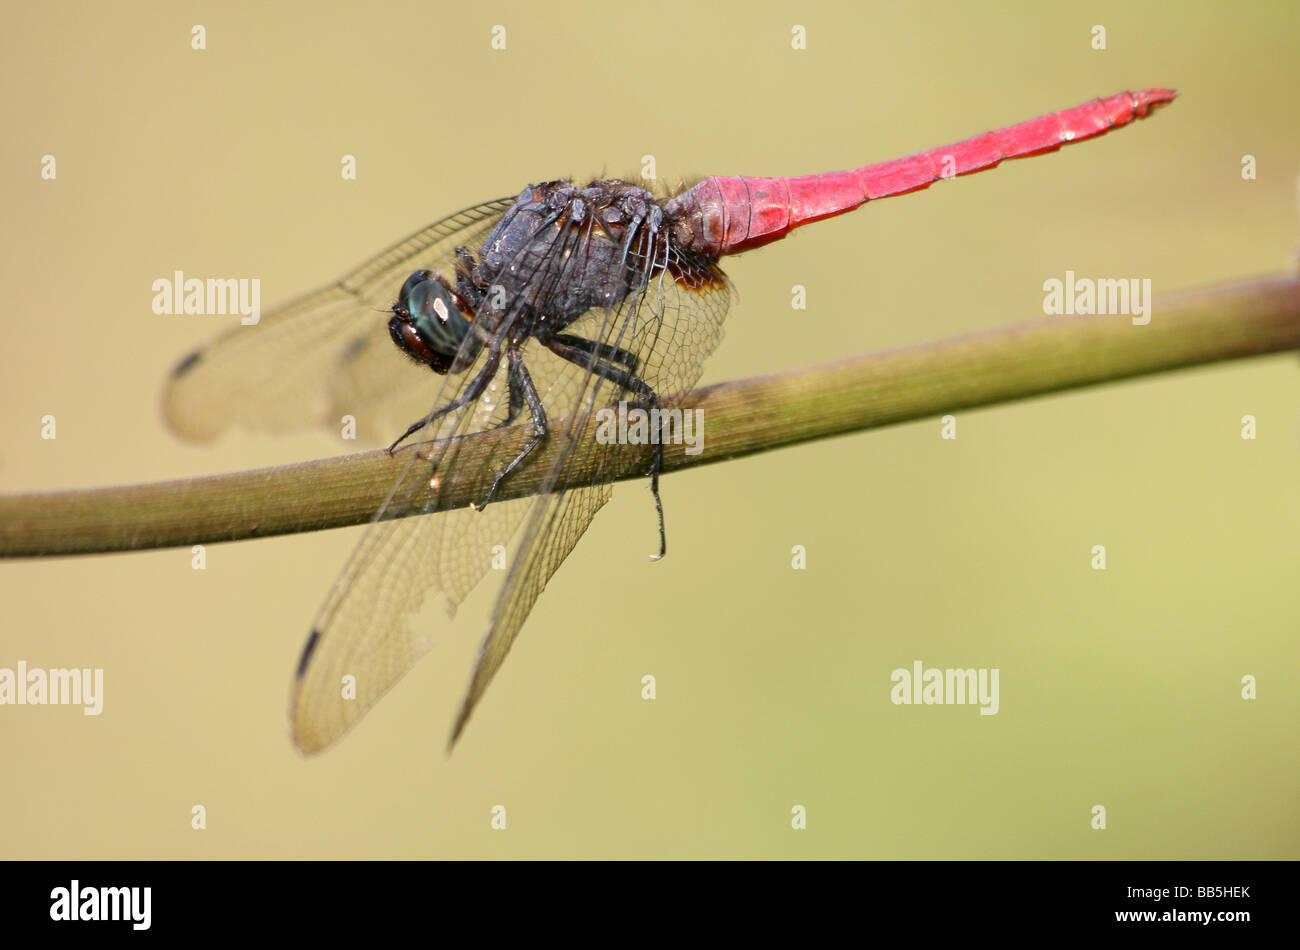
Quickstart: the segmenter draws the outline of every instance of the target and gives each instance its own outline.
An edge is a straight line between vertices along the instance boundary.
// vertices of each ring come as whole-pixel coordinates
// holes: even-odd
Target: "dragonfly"
[[[332,284],[268,312],[255,326],[237,326],[180,362],[167,382],[163,400],[166,422],[180,437],[207,442],[234,425],[274,432],[349,416],[407,448],[421,478],[401,477],[363,534],[315,619],[293,676],[290,718],[294,744],[304,755],[319,752],[340,738],[433,646],[432,636],[414,620],[426,601],[439,599],[450,616],[509,548],[501,584],[448,745],[449,752],[505,659],[542,590],[610,496],[615,472],[588,427],[596,411],[618,405],[654,409],[673,404],[696,384],[706,359],[719,343],[733,292],[718,260],[770,243],[808,223],[847,212],[873,200],[924,189],[935,182],[992,168],[1005,160],[1044,153],[1121,128],[1175,99],[1174,90],[1155,88],[1105,97],[940,148],[846,171],[791,177],[712,176],[662,199],[630,180],[547,181],[452,214],[381,252]],[[500,500],[498,490],[548,442],[548,468],[533,494]],[[659,486],[663,442],[655,439],[647,476],[659,526],[658,558],[667,550]],[[472,507],[452,507],[444,501],[462,478],[489,487]],[[487,438],[488,451],[466,454],[464,435]]]

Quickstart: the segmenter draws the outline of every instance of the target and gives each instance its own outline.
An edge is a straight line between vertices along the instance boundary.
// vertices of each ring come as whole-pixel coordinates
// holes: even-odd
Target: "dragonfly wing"
[[[457,741],[471,714],[504,661],[532,607],[555,571],[572,550],[598,511],[612,496],[612,484],[586,486],[540,497],[529,523],[527,536],[531,544],[517,555],[490,622],[489,632],[482,642],[472,677],[453,728],[449,746]]]
[[[486,468],[498,473],[517,453],[530,434],[526,416],[501,429],[509,402],[505,365],[476,402],[425,427],[408,469],[378,513],[326,601],[304,649],[295,678],[291,713],[295,742],[306,754],[321,750],[347,731],[432,645],[432,637],[414,628],[410,620],[429,596],[442,595],[450,612],[487,572],[497,544],[509,548],[508,568],[455,730],[457,736],[509,650],[539,594],[611,493],[612,472],[597,472],[591,485],[569,485],[570,473],[605,458],[604,447],[582,437],[595,410],[627,396],[613,380],[560,357],[531,338],[523,343],[528,371],[549,416],[549,441],[558,442],[555,460],[536,498],[494,502],[482,510],[439,511],[439,499],[464,478],[480,484]],[[706,267],[704,277],[657,262],[636,292],[616,308],[591,311],[566,329],[586,338],[633,354],[643,378],[667,400],[687,390],[698,378],[702,362],[719,340],[730,291],[720,273]],[[460,456],[469,432],[494,441],[484,460],[472,463]],[[464,391],[477,368],[447,382],[434,405],[448,405]],[[430,514],[385,521],[386,511],[415,507]],[[567,262],[586,245],[576,242],[556,250]],[[546,261],[522,260],[521,269],[544,268]]]
[[[587,466],[588,456],[604,449],[593,441],[578,441],[597,408],[637,399],[611,380],[602,379],[579,367],[578,376],[571,365],[550,387],[556,389],[584,387],[589,391],[571,404],[582,407],[563,433],[551,433],[566,440],[566,446],[547,481],[559,490],[538,497],[488,625],[471,680],[452,731],[449,745],[455,745],[474,709],[504,661],[538,596],[612,493],[612,484],[598,475],[593,485],[566,488],[570,472]],[[719,344],[732,290],[721,273],[710,266],[694,267],[669,260],[670,267],[660,266],[642,289],[613,311],[594,311],[570,328],[578,335],[627,350],[637,357],[639,376],[667,403],[688,391],[698,381],[704,361]]]
[[[414,625],[414,616],[429,599],[441,598],[449,616],[489,571],[500,550],[509,546],[533,500],[525,498],[493,503],[480,512],[470,508],[441,510],[443,497],[454,493],[458,481],[480,477],[484,469],[501,469],[517,452],[525,433],[518,427],[499,428],[509,405],[506,367],[502,366],[479,399],[421,429],[417,448],[345,566],[317,616],[294,677],[290,714],[294,743],[306,754],[316,753],[339,738],[433,646],[432,636]],[[478,371],[477,367],[459,376],[447,376],[434,401],[424,403],[418,413],[457,401]],[[470,433],[480,433],[476,441],[484,455],[472,464],[461,456]],[[424,512],[399,519],[386,519],[388,511]]]
[[[322,606],[302,654],[293,683],[290,716],[295,745],[306,754],[316,753],[340,737],[433,646],[432,636],[413,623],[414,616],[428,599],[441,596],[449,616],[487,573],[502,549],[510,547],[530,507],[544,503],[549,496],[494,502],[480,511],[469,508],[440,511],[441,497],[453,493],[458,481],[476,478],[484,468],[499,470],[515,456],[526,437],[522,426],[497,428],[509,406],[505,366],[481,398],[458,412],[426,426],[404,472],[371,523]],[[562,383],[549,382],[545,392],[566,404],[568,394],[584,372],[553,357],[538,364],[544,379],[559,374]],[[447,405],[464,392],[477,369],[448,378],[433,405]],[[471,464],[460,456],[468,433],[479,433],[479,441],[488,440],[485,460]],[[415,509],[426,514],[384,521],[387,511]]]
[[[350,415],[355,421],[355,434],[358,440],[372,444],[388,444],[413,421],[425,415],[431,407],[430,394],[437,390],[439,381],[424,367],[402,357],[394,345],[385,321],[380,321],[364,336],[356,338],[343,353],[326,385],[323,400],[327,408],[323,417],[333,424]],[[414,378],[415,385],[408,383],[408,375]]]
[[[303,652],[292,689],[291,720],[294,743],[306,754],[316,753],[340,737],[434,645],[432,635],[411,622],[427,598],[443,595],[449,613],[490,568],[495,545],[508,545],[532,500],[525,498],[494,504],[480,512],[470,508],[373,523],[324,604]],[[444,552],[455,552],[455,563],[444,562]]]
[[[236,326],[184,359],[171,374],[162,397],[165,418],[172,431],[192,441],[211,441],[232,425],[278,433],[323,421],[337,412],[358,412],[375,402],[430,382],[429,370],[402,358],[387,338],[388,309],[395,292],[412,271],[425,267],[450,273],[455,246],[478,247],[513,199],[499,199],[458,212],[406,238],[364,263],[335,284],[302,296],[265,314],[255,326]],[[387,342],[388,358],[380,358],[380,342]]]

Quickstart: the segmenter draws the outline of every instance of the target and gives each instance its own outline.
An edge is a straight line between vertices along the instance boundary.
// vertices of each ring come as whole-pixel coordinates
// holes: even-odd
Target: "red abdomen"
[[[904,158],[845,171],[788,178],[710,177],[666,202],[665,211],[671,218],[677,243],[709,258],[736,253],[777,240],[800,225],[849,211],[868,201],[921,189],[938,180],[990,169],[1004,160],[1053,151],[1067,144],[1097,136],[1141,118],[1175,98],[1175,91],[1155,88],[1139,92],[1125,92]]]

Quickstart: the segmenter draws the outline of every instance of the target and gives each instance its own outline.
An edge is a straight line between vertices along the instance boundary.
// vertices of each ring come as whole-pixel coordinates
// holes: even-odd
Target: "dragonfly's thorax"
[[[581,189],[565,181],[553,181],[525,188],[483,245],[475,277],[489,304],[497,287],[505,293],[496,295],[538,327],[562,328],[592,308],[616,308],[628,295],[645,286],[651,275],[665,267],[670,256],[669,235],[663,225],[663,211],[649,192],[625,181],[596,181]]]

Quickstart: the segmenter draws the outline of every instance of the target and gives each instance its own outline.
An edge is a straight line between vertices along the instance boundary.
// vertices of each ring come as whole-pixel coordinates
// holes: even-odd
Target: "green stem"
[[[1289,276],[1209,289],[1156,300],[1149,325],[1135,327],[1127,317],[1056,317],[983,333],[698,389],[680,401],[682,407],[703,410],[707,433],[702,454],[686,456],[681,445],[665,446],[666,472],[876,427],[1132,377],[1244,357],[1300,348],[1300,280]],[[68,555],[230,541],[365,523],[372,517],[405,467],[407,454],[378,451],[269,469],[137,486],[0,497],[0,556]],[[496,443],[494,437],[472,437],[458,462],[482,477],[458,481],[442,500],[443,507],[461,507],[484,497],[492,472],[475,462]],[[500,500],[535,493],[554,456],[549,445],[503,483]],[[603,458],[621,478],[643,477],[649,465],[648,446],[611,446],[608,453],[587,453],[590,462]],[[593,477],[589,465],[575,473],[574,484]],[[410,476],[426,479],[429,473],[417,465]]]

